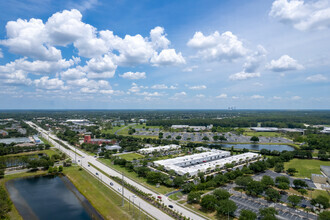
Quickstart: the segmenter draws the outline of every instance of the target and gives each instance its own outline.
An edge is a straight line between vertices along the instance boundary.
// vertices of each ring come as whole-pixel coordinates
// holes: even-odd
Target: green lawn
[[[11,154],[5,155],[2,157],[19,156],[28,155],[35,154],[39,154],[44,153],[48,155],[50,157],[55,154],[58,154],[59,153],[58,150],[54,149],[50,149],[46,150],[36,151],[24,152],[16,154]]]
[[[178,192],[178,193],[173,194],[169,196],[169,198],[176,201],[177,200],[181,199],[183,195],[182,192]]]
[[[102,130],[102,133],[107,134],[113,134],[118,130],[126,126],[117,126],[115,127],[114,127],[111,129]]]
[[[307,178],[311,178],[311,175],[312,173],[317,174],[321,174],[320,169],[320,165],[323,165],[330,166],[330,161],[324,161],[309,159],[311,160],[303,159],[292,159],[291,161],[284,163],[284,165],[285,169],[292,168],[296,168],[297,172],[298,171],[294,176],[296,177]]]
[[[118,156],[128,161],[132,161],[133,159],[137,159],[144,158],[144,156],[140,154],[134,153],[130,153],[126,154],[122,154]]]
[[[138,219],[138,215],[132,216],[133,213],[129,211],[129,205],[127,200],[123,208],[121,205],[122,203],[122,197],[116,193],[103,184],[100,183],[97,179],[90,175],[87,171],[83,170],[79,171],[77,167],[71,167],[63,169],[65,174],[82,194],[86,197],[96,210],[106,219]],[[141,214],[142,219],[150,219],[142,212]],[[134,211],[135,215],[139,212],[137,207]]]
[[[283,136],[282,134],[275,132],[259,132],[251,131],[248,131],[244,132],[244,135],[247,136],[254,136],[261,137],[259,136],[268,137],[279,137]]]
[[[136,125],[131,126],[134,128],[142,129],[143,127],[146,128],[160,128],[160,126],[146,126],[146,124],[141,124],[143,125],[138,124]]]
[[[145,178],[139,177],[138,176],[135,172],[128,172],[125,168],[118,165],[113,165],[109,159],[99,158],[98,160],[102,162],[108,166],[116,170],[121,173],[123,172],[125,176],[130,178],[134,180],[148,188],[159,193],[164,194],[165,194],[174,190],[174,188],[170,188],[162,185],[161,184],[158,188],[154,185],[147,183],[147,181]]]

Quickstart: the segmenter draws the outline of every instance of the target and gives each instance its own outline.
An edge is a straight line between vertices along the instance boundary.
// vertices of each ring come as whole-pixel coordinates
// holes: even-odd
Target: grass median
[[[64,173],[81,193],[85,196],[96,210],[106,219],[138,219],[140,214],[141,219],[151,219],[142,212],[138,215],[139,211],[138,208],[134,207],[134,211],[135,215],[133,217],[133,209],[131,204],[130,208],[127,200],[124,206],[121,206],[122,202],[122,197],[112,190],[103,184],[89,173],[85,170],[81,170],[76,166],[72,166],[74,167],[65,168]]]

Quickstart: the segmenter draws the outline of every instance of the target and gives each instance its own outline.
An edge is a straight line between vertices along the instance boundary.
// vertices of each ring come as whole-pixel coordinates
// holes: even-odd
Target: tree
[[[246,188],[249,183],[253,181],[252,177],[248,176],[241,176],[237,178],[236,179],[235,181],[236,185],[237,185],[241,187]]]
[[[274,209],[276,208],[270,207],[268,208],[259,209],[259,213],[261,217],[261,219],[273,219],[277,220],[276,219],[275,215],[279,213]]]
[[[268,188],[265,193],[267,196],[267,200],[269,200],[275,202],[279,201],[281,197],[281,194],[276,190],[272,188]]]
[[[257,218],[257,214],[252,211],[244,209],[242,211],[241,209],[239,220],[255,220]]]
[[[330,211],[324,211],[320,213],[318,217],[318,220],[329,220],[330,218]]]
[[[225,200],[229,199],[230,195],[231,194],[227,191],[223,189],[216,189],[215,191],[214,189],[213,195],[215,195],[215,197],[219,200]]]
[[[195,184],[194,184],[191,182],[184,184],[182,187],[184,193],[188,193],[195,189],[196,188]]]
[[[183,185],[185,180],[184,181],[184,177],[180,176],[178,176],[173,179],[174,186],[178,187],[182,185]]]
[[[250,140],[250,141],[255,142],[259,142],[259,138],[256,136],[252,136]]]
[[[284,182],[280,182],[277,186],[279,189],[286,190],[290,188],[288,183]]]
[[[320,204],[326,209],[330,207],[329,204],[329,199],[327,197],[320,195],[318,196],[314,199],[311,200],[311,204],[315,206],[316,204]]]
[[[48,173],[53,173],[53,167],[49,167],[48,169]]]
[[[176,140],[180,140],[182,137],[178,135],[177,137],[176,135]]]
[[[285,171],[290,175],[293,176],[295,172],[296,174],[298,171],[294,168],[289,168]]]
[[[307,195],[308,193],[306,189],[297,189],[297,191],[303,195]]]
[[[304,181],[300,179],[296,179],[293,181],[294,187],[299,189],[300,188],[304,188],[308,187],[307,183]]]
[[[264,175],[261,180],[261,184],[262,183],[266,186],[274,186],[274,181],[270,176]]]
[[[276,177],[275,182],[277,183],[284,182],[288,184],[290,184],[290,181],[288,177],[282,176],[278,176],[280,177]]]
[[[205,135],[202,139],[202,140],[207,141],[209,141],[209,138],[206,136]]]
[[[229,199],[225,200],[221,200],[219,203],[219,205],[217,209],[217,213],[221,215],[230,215],[232,216],[236,210],[237,208],[236,204],[232,200],[228,200]]]
[[[254,196],[257,196],[262,194],[265,188],[265,187],[261,182],[257,181],[253,181],[251,182],[247,185],[247,189],[248,193]]]
[[[62,172],[63,170],[63,166],[59,166],[59,170],[57,171]]]
[[[293,195],[289,195],[291,196],[288,196],[288,200],[292,205],[294,207],[300,203],[302,199],[300,196]]]
[[[189,193],[187,198],[187,202],[190,203],[199,203],[201,199],[201,192],[195,191],[193,191]]]
[[[277,163],[274,168],[274,171],[278,173],[282,172],[284,169],[284,164],[282,163]]]
[[[161,174],[160,172],[156,172],[150,171],[149,173],[148,171],[146,178],[147,176],[147,181],[150,183],[154,184],[161,183],[161,179],[160,178]]]
[[[216,207],[217,202],[218,202],[215,196],[213,195],[206,195],[202,197],[201,202],[200,204],[203,209],[209,211],[214,211]]]

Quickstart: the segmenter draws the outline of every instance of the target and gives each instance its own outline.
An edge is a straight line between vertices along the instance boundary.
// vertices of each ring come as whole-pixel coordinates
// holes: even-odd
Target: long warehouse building
[[[247,153],[231,156],[230,157],[230,152],[226,151],[218,150],[211,150],[211,151],[180,157],[170,159],[155,161],[154,164],[156,166],[163,166],[167,171],[174,170],[177,174],[182,175],[189,174],[189,176],[194,176],[201,172],[212,171],[217,168],[224,168],[225,164],[229,163],[233,163],[237,164],[250,161],[258,158],[260,155],[256,153]]]

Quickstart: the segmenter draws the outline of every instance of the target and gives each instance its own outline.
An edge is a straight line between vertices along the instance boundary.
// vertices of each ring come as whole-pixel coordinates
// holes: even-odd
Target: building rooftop
[[[325,175],[329,178],[330,178],[330,166],[327,166],[321,165],[320,168]]]

